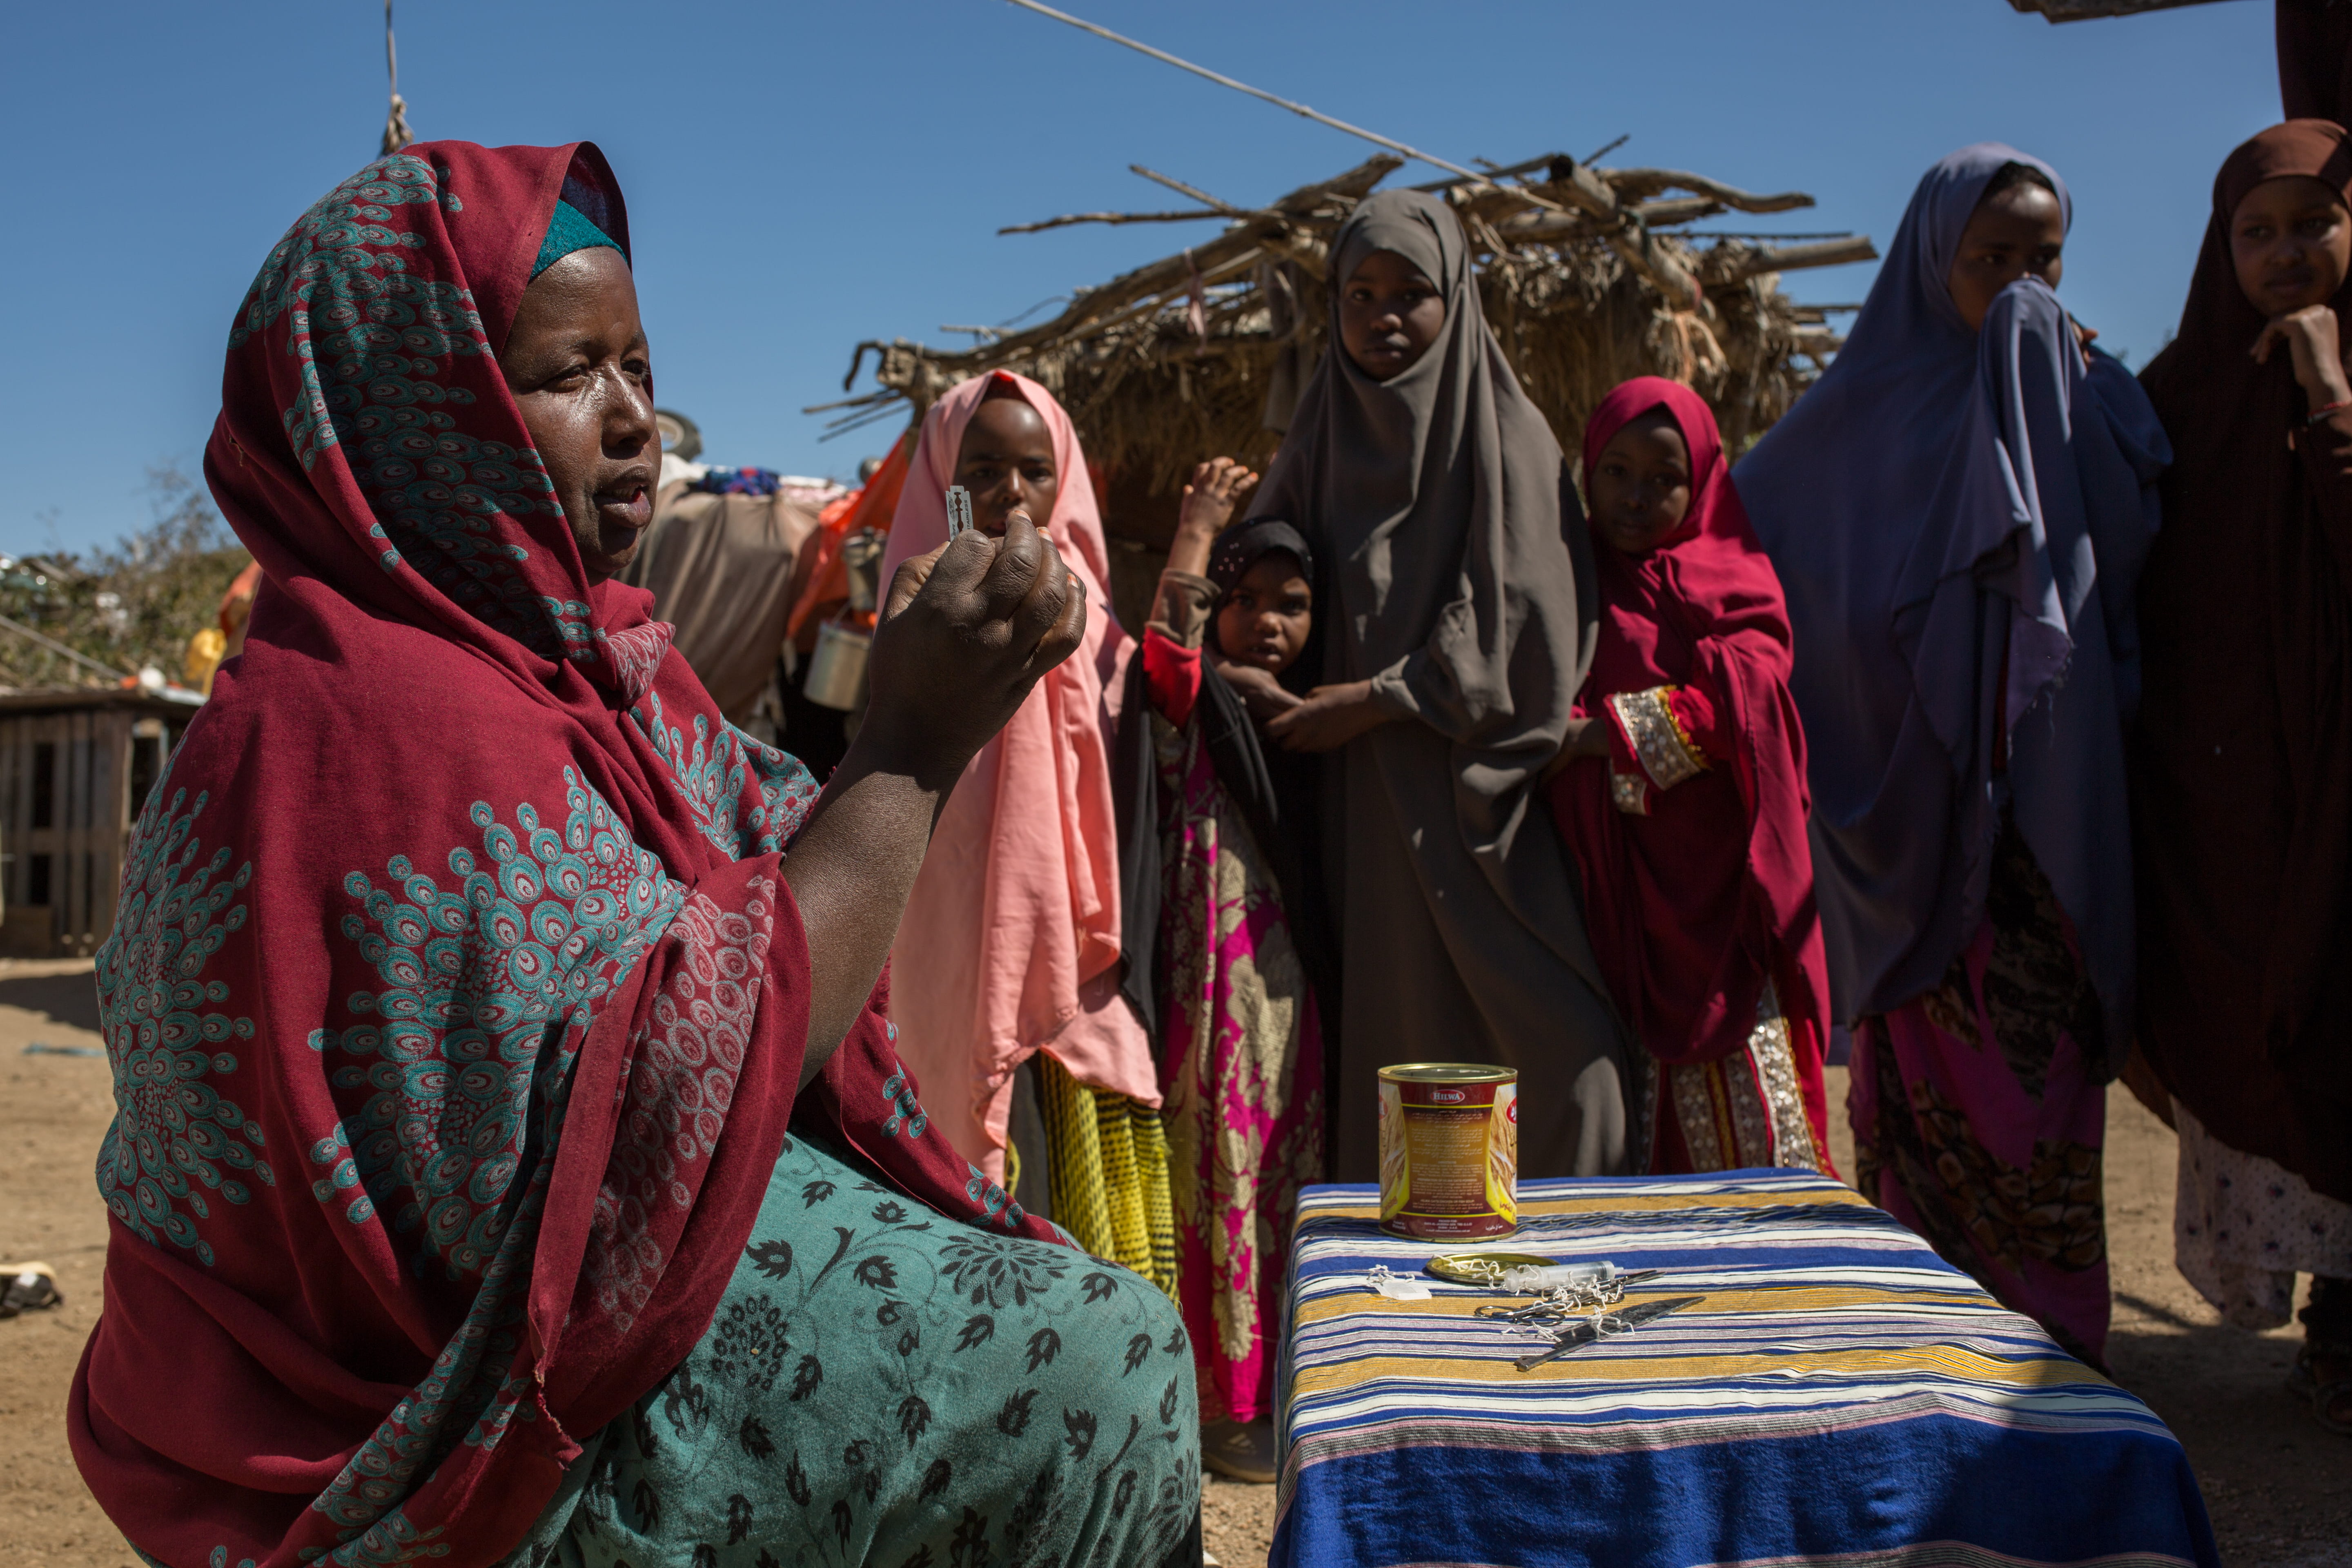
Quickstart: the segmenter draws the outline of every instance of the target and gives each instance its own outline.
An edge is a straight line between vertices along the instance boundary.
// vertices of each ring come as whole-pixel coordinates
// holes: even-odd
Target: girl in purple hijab
[[[1836,1013],[1854,1030],[1850,1099],[1860,1186],[2012,1307],[2036,1317],[2075,1353],[2097,1361],[2109,1318],[2102,1195],[2103,1087],[2122,1066],[2131,1041],[2135,931],[2123,733],[2138,689],[2132,588],[2158,522],[2153,482],[2170,454],[2146,395],[2116,360],[2091,349],[2054,299],[2072,205],[2054,169],[2005,145],[1983,142],[1946,157],[1922,178],[1850,340],[1829,371],[1735,471],[1739,493],[1784,584],[1796,642],[1792,688],[1809,738],[1814,861]]]

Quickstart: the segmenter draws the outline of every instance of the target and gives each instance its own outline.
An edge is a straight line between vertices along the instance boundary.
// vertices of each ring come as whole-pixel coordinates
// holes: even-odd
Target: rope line
[[[388,156],[400,151],[416,139],[407,121],[405,100],[398,91],[396,53],[393,26],[393,0],[384,0],[385,42],[389,84],[389,109],[382,138],[381,155]]]
[[[1410,146],[1194,64],[1034,0],[1008,0],[1012,4],[1090,33],[1233,89],[1247,94],[1314,121],[1377,144],[1409,158],[1465,178],[1478,180],[1486,177],[1473,170],[1420,151]]]

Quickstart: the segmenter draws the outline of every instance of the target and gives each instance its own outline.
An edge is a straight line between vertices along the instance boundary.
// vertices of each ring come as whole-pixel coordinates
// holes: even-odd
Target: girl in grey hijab
[[[1625,1158],[1622,1033],[1589,950],[1566,848],[1531,790],[1561,743],[1591,656],[1595,616],[1588,538],[1556,437],[1525,394],[1483,316],[1462,228],[1445,204],[1423,193],[1394,190],[1364,200],[1334,242],[1328,342],[1252,513],[1293,521],[1322,562],[1319,687],[1268,725],[1268,734],[1290,750],[1328,752],[1321,850],[1342,950],[1342,998],[1330,1080],[1338,1180],[1372,1180],[1378,1165],[1375,1068],[1414,1059],[1485,1062],[1518,1069],[1520,1170],[1530,1177],[1615,1172]]]

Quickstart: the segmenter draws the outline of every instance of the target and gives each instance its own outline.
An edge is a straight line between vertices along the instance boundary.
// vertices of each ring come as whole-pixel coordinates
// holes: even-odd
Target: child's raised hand
[[[1198,464],[1182,492],[1179,532],[1208,540],[1224,528],[1243,498],[1257,484],[1259,475],[1235,460],[1223,456]]]

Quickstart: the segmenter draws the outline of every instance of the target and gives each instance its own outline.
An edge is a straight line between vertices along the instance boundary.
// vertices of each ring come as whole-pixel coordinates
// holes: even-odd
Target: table
[[[1649,1568],[1831,1562],[1860,1568],[2000,1568],[2053,1563],[2131,1568],[2219,1562],[2198,1486],[2177,1439],[2143,1403],[2063,1352],[2033,1321],[2006,1310],[1895,1220],[1836,1182],[1809,1172],[1743,1171],[1703,1176],[1526,1181],[1519,1235],[1479,1245],[1411,1242],[1380,1232],[1373,1187],[1317,1186],[1303,1194],[1286,1292],[1276,1529],[1269,1568],[1427,1564]],[[1419,1275],[1433,1253],[1507,1250],[1664,1270],[1627,1298],[1704,1294],[1704,1302],[1520,1373],[1511,1363],[1540,1342],[1472,1313],[1498,1296]],[[1432,1300],[1391,1300],[1366,1287],[1375,1263],[1431,1286]]]

